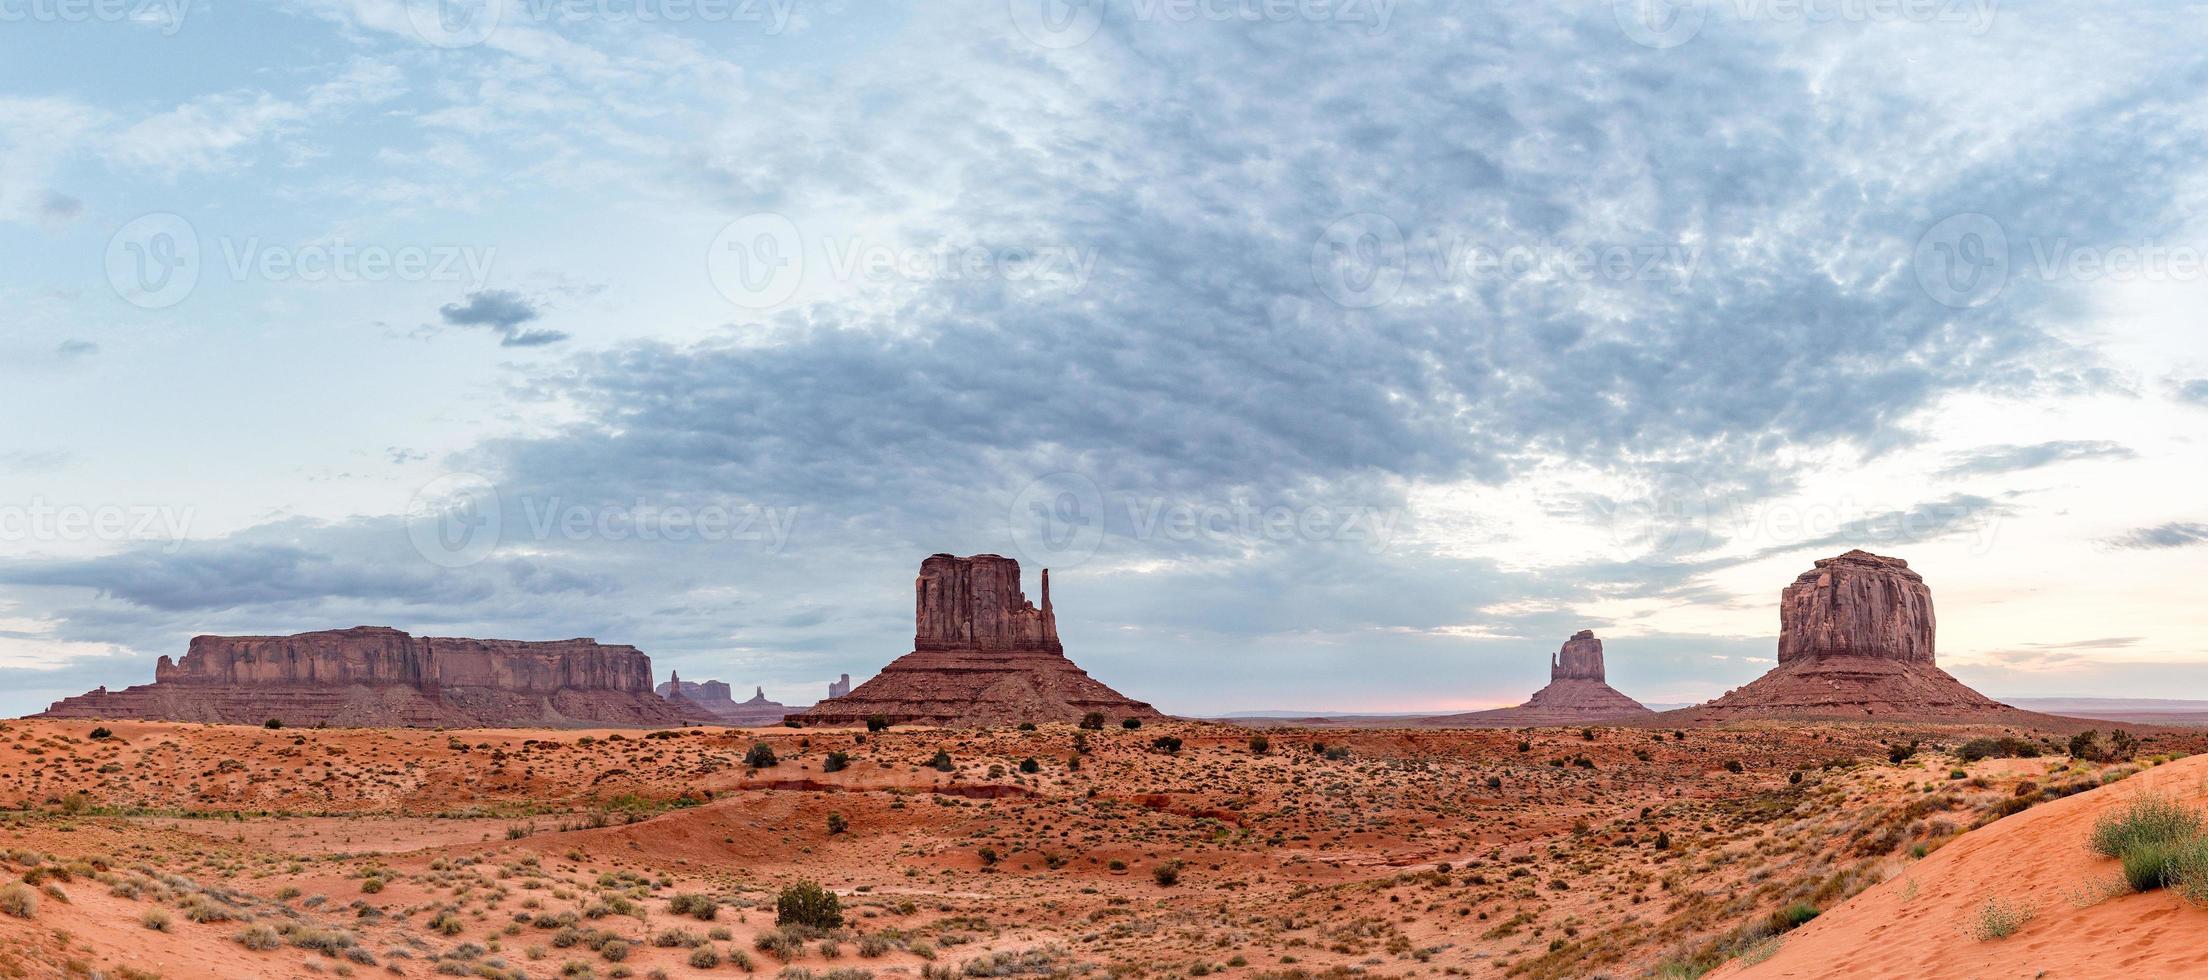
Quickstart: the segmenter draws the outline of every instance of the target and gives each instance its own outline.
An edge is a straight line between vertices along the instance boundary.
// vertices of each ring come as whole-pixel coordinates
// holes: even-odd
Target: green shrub
[[[710,896],[695,894],[676,894],[670,899],[669,910],[670,914],[690,916],[702,921],[711,921],[716,918],[719,906],[719,902]]]
[[[947,750],[939,748],[929,762],[929,766],[943,772],[954,772],[956,768],[955,764]]]
[[[1135,730],[1142,727],[1142,719],[1130,717],[1123,720],[1121,724],[1124,729],[1129,730]]]
[[[688,958],[688,962],[691,967],[699,969],[711,969],[719,966],[721,962],[721,955],[710,946],[700,946],[692,950]]]
[[[1100,730],[1105,726],[1106,716],[1100,712],[1092,711],[1085,714],[1079,725],[1080,729],[1093,730]]]
[[[2092,850],[2105,857],[2120,858],[2137,847],[2153,844],[2170,844],[2199,835],[2203,827],[2200,814],[2167,797],[2147,793],[2134,799],[2122,809],[2103,815],[2096,823],[2090,839]]]
[[[2188,902],[2197,905],[2208,905],[2208,838],[2196,837],[2179,845],[2171,856],[2166,876],[2169,886]]]
[[[1248,741],[1248,748],[1254,754],[1267,754],[1271,748],[1269,738],[1262,734],[1253,734]]]
[[[779,764],[779,760],[771,747],[762,742],[755,742],[747,752],[743,760],[745,765],[752,768],[767,768],[774,767]]]
[[[2039,758],[2042,752],[2036,743],[2011,736],[1995,738],[1979,738],[1967,742],[1957,750],[1957,758],[1966,763],[1973,762],[1986,758]]]
[[[849,758],[848,754],[842,751],[830,751],[823,762],[823,773],[832,773],[842,771],[848,767]]]
[[[112,737],[112,733],[108,728],[102,727],[96,727],[89,733],[89,737],[94,740],[105,740]]]
[[[892,726],[885,716],[879,714],[869,715],[866,721],[866,727],[869,732],[883,732]]]
[[[1027,774],[1032,774],[1039,773],[1040,769],[1040,763],[1033,757],[1029,757],[1022,760],[1019,766],[1021,772]]]
[[[171,915],[163,909],[154,908],[146,911],[141,917],[141,923],[145,928],[155,931],[167,931],[171,923]]]
[[[832,892],[813,882],[800,881],[783,889],[776,900],[777,925],[786,926],[795,925],[821,929],[841,928],[843,921],[840,899]]]
[[[845,833],[848,829],[848,821],[843,815],[837,812],[831,812],[826,819],[827,832],[832,835],[839,835]]]
[[[1163,735],[1153,739],[1153,747],[1167,754],[1177,754],[1183,746],[1183,740],[1175,736]]]
[[[2026,907],[2005,902],[1999,899],[1990,899],[1977,911],[1971,934],[1981,942],[2004,938],[2013,934],[2034,917],[2034,912]]]
[[[283,728],[284,724],[280,719],[270,718],[264,722],[264,729],[277,730]]]
[[[1156,865],[1153,869],[1153,878],[1160,887],[1172,887],[1179,883],[1182,866],[1181,861],[1173,860]]]

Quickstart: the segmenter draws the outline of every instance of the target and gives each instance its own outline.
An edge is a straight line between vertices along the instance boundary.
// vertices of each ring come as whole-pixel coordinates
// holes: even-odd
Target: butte
[[[1551,682],[1520,706],[1422,719],[1421,724],[1442,727],[1542,727],[1604,722],[1631,722],[1654,717],[1653,711],[1606,684],[1603,644],[1590,630],[1582,630],[1567,640],[1551,660]]]
[[[1985,697],[1935,666],[1936,625],[1931,592],[1922,577],[1903,560],[1854,550],[1818,562],[1781,591],[1777,666],[1758,679],[1711,702],[1662,715],[1665,722],[1714,722],[1748,718],[1783,718],[1821,720],[1984,721],[2068,724],[2068,720],[2024,711]]]
[[[890,663],[874,678],[795,717],[808,725],[856,725],[878,716],[891,723],[974,726],[1080,721],[1093,711],[1116,723],[1128,718],[1155,719],[1165,717],[1148,704],[1128,698],[1091,677],[1065,656],[1057,629],[1047,569],[1042,574],[1040,608],[1023,596],[1019,563],[994,554],[961,558],[941,553],[924,560],[916,584],[916,632],[912,651]]]

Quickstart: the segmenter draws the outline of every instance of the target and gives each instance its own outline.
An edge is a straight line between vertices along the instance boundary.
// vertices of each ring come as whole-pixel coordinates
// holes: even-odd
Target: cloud
[[[76,360],[93,356],[99,353],[101,349],[100,345],[94,342],[73,338],[62,342],[56,349],[56,354],[63,360]]]
[[[2208,379],[2194,379],[2182,382],[2177,385],[2177,394],[2180,399],[2197,404],[2208,405]]]
[[[2160,550],[2187,547],[2208,542],[2208,524],[2193,522],[2172,522],[2152,527],[2139,529],[2107,540],[2107,544],[2116,548],[2128,550]]]
[[[2072,461],[2093,460],[2134,459],[2138,454],[2127,446],[2111,441],[2052,441],[2028,445],[1992,445],[1950,455],[1951,463],[1935,475],[1948,478],[2004,474],[2034,469]]]
[[[536,305],[516,292],[508,290],[485,290],[468,294],[465,304],[448,304],[440,308],[440,314],[448,325],[487,328],[501,334],[503,347],[530,347],[547,345],[570,339],[566,333],[549,330],[522,331],[520,327],[539,318],[541,312]]]

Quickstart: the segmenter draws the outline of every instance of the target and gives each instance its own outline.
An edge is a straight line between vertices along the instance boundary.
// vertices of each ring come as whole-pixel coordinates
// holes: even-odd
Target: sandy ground
[[[2158,793],[2208,807],[2208,757],[2193,757],[2157,767],[2100,790],[2046,804],[1961,837],[1895,877],[1785,936],[1776,955],[1758,965],[1712,974],[1725,977],[1939,977],[1972,978],[2208,977],[2208,910],[2191,908],[2168,889],[2134,894],[2123,888],[2117,862],[2089,852],[2086,839],[2097,817],[2144,793]],[[2032,918],[2006,939],[1978,939],[1974,925],[1989,900],[2028,910]]]
[[[648,977],[772,975],[793,967],[846,980],[947,970],[1026,976],[1400,976],[1589,977],[1705,969],[1733,956],[1774,912],[1800,902],[1835,911],[1786,936],[1771,969],[1843,918],[1850,896],[1915,876],[1925,902],[1937,887],[1925,874],[2029,818],[2087,802],[2039,787],[2094,785],[2129,766],[2071,766],[2048,738],[2049,756],[1960,763],[1943,750],[1998,729],[1762,724],[1695,730],[1364,731],[1269,729],[1261,752],[1247,729],[1181,722],[1103,731],[798,730],[614,732],[300,730],[136,723],[0,722],[0,869],[34,895],[29,918],[0,913],[0,976],[228,978],[321,976]],[[846,926],[812,934],[776,929],[776,895],[803,880],[840,895]],[[2208,734],[2164,733],[2146,743],[2152,754],[2199,751]],[[775,766],[745,764],[757,744],[774,750]],[[1894,764],[1888,746],[1913,741],[1923,750]]]

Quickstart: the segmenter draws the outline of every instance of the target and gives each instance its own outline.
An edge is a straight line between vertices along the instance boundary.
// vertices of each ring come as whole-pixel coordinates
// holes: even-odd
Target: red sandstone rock
[[[2003,719],[2027,722],[2048,717],[2002,705],[1961,683],[1935,665],[1935,621],[1929,588],[1904,560],[1855,551],[1821,561],[1781,592],[1778,666],[1753,682],[1704,705],[1665,714],[1665,719],[1688,722],[1754,717],[1949,720]]]
[[[1834,558],[1819,560],[1782,592],[1778,662],[1782,664],[1809,657],[1851,655],[1927,664],[1934,663],[1935,620],[1929,588],[1905,561],[1854,550]]]
[[[701,682],[680,681],[679,672],[671,672],[670,680],[653,689],[660,697],[679,704],[693,713],[702,713],[721,723],[743,727],[767,726],[781,723],[792,711],[783,704],[767,699],[762,688],[755,688],[755,697],[745,702],[734,702],[729,684],[716,680]]]
[[[162,655],[157,664],[155,683],[111,692],[104,688],[53,704],[44,717],[123,718],[257,724],[273,718],[292,725],[481,727],[488,726],[577,727],[612,725],[671,725],[699,719],[652,694],[650,659],[632,646],[602,645],[590,639],[535,643],[515,641],[415,637],[390,628],[362,627],[281,637],[196,637],[180,663]]]
[[[1101,712],[1114,722],[1130,717],[1154,719],[1164,717],[1147,703],[1133,701],[1095,680],[1065,657],[1057,632],[1047,569],[1042,575],[1040,608],[1024,597],[1017,561],[992,554],[961,558],[939,553],[924,561],[915,589],[916,629],[913,652],[895,660],[869,681],[798,716],[809,724],[857,725],[876,715],[895,723],[993,725],[1026,722],[1077,722],[1090,712]]]
[[[1649,709],[1606,684],[1602,642],[1589,630],[1583,630],[1568,639],[1551,660],[1551,683],[1537,692],[1525,703],[1515,707],[1449,715],[1420,720],[1421,724],[1439,726],[1490,727],[1531,727],[1629,721],[1655,716]]]

